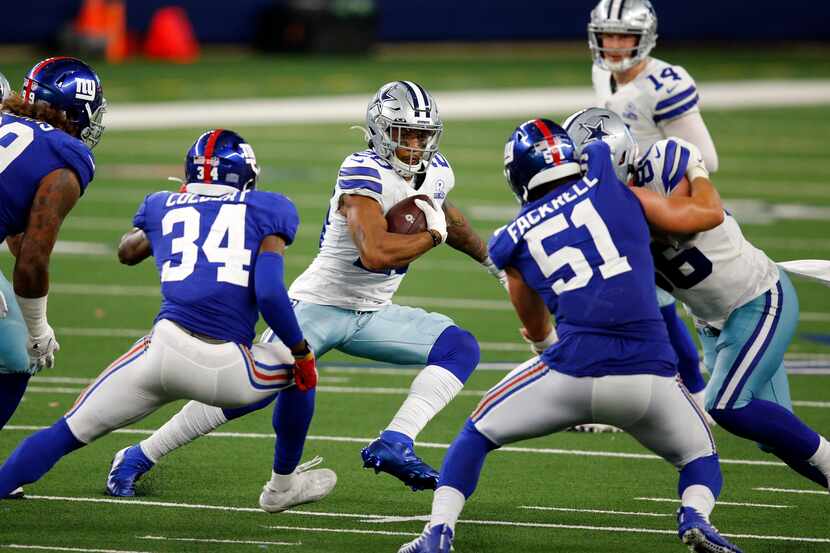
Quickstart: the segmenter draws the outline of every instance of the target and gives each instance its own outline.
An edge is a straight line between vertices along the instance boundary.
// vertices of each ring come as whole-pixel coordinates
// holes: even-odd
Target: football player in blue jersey
[[[314,389],[317,379],[315,358],[303,336],[283,284],[283,250],[293,242],[299,221],[295,206],[283,195],[254,189],[259,171],[253,149],[236,133],[218,128],[199,137],[187,154],[185,166],[186,183],[184,192],[158,192],[147,195],[133,218],[134,229],[123,236],[118,252],[120,261],[131,266],[153,255],[160,276],[162,303],[151,333],[139,340],[118,358],[82,393],[67,414],[51,426],[25,439],[0,468],[0,499],[17,486],[38,480],[63,456],[116,429],[142,419],[166,403],[185,398],[231,409],[273,399],[274,394],[293,384],[302,392]],[[325,469],[309,470],[318,460],[297,467],[304,442],[292,443],[292,465],[286,474],[272,474],[273,503],[283,509],[325,497],[336,484],[335,472]],[[259,312],[282,342],[251,345]],[[278,441],[284,439],[283,430],[294,421],[274,420]],[[114,464],[119,466],[123,451],[117,454]]]
[[[790,261],[787,272],[745,238],[737,221],[729,213],[718,210],[718,224],[710,230],[692,235],[668,235],[655,233],[652,248],[659,284],[684,303],[694,319],[704,350],[704,361],[711,375],[705,394],[706,408],[714,419],[729,432],[756,442],[762,450],[774,454],[802,475],[826,489],[830,480],[830,442],[806,424],[793,412],[784,355],[795,333],[799,317],[798,297],[787,273],[793,269]],[[691,171],[701,179],[709,178],[702,156],[693,144],[678,138],[669,138],[657,142],[637,161],[633,192],[640,198],[648,220],[652,222],[657,217],[676,218],[676,205],[687,201],[689,184],[682,177]],[[601,119],[607,135],[602,138],[612,148],[614,160],[630,160],[637,148],[621,117],[607,110],[592,107],[569,118],[569,129],[578,149],[589,137],[582,127],[594,127]],[[693,221],[700,221],[712,214],[700,210],[692,215]]]
[[[445,553],[451,550],[455,526],[465,502],[474,491],[487,454],[502,445],[563,430],[575,424],[597,422],[618,426],[680,470],[678,528],[680,540],[698,552],[739,552],[707,521],[723,484],[714,440],[698,406],[675,377],[677,360],[657,305],[648,225],[636,197],[616,175],[607,144],[598,140],[585,149],[596,161],[583,179],[570,136],[551,120],[534,119],[519,126],[510,137],[504,151],[505,173],[510,187],[522,205],[516,218],[495,233],[487,248],[494,264],[507,272],[510,298],[538,355],[517,367],[486,394],[448,450],[434,497],[431,518],[422,535],[399,549],[399,553]],[[669,223],[665,230],[690,232],[703,229]],[[556,317],[559,339],[555,340],[550,315]],[[710,184],[709,200],[719,203],[719,198]]]
[[[642,153],[656,142],[669,136],[679,137],[696,145],[702,153],[710,173],[717,170],[718,158],[715,146],[700,111],[698,90],[695,82],[685,68],[651,56],[657,41],[657,16],[650,0],[600,0],[591,12],[588,27],[589,45],[593,56],[592,79],[597,105],[615,112],[625,120]],[[705,381],[701,375],[698,349],[686,326],[677,314],[674,297],[658,287],[658,301],[674,348],[679,357],[678,370],[684,383],[700,406],[704,405]],[[604,133],[602,124],[591,130],[594,136]],[[597,430],[589,425],[586,430]]]
[[[407,398],[381,435],[360,452],[364,467],[391,474],[414,489],[434,489],[439,474],[415,453],[414,440],[427,423],[457,395],[479,362],[479,346],[474,336],[443,314],[393,304],[393,298],[411,262],[444,242],[478,261],[496,278],[507,278],[490,261],[484,244],[461,212],[446,199],[456,181],[451,165],[438,149],[443,126],[434,97],[419,84],[409,81],[397,81],[384,84],[368,103],[366,114],[368,147],[346,157],[338,171],[320,239],[320,251],[309,267],[293,282],[289,290],[301,326],[318,358],[333,348],[361,358],[399,364],[417,364],[423,367],[412,383]],[[247,411],[209,408],[190,403],[153,435],[129,449],[128,455],[137,461],[121,473],[119,489],[128,490],[151,462]],[[427,230],[410,235],[389,233],[384,215],[398,202],[418,194],[427,194],[432,203],[416,200],[427,217]],[[313,409],[312,397],[280,394],[275,410],[297,413]],[[296,424],[293,431],[302,435],[308,428]],[[267,509],[267,496],[260,503]],[[262,339],[272,339],[270,331]]]
[[[21,399],[31,375],[45,367],[52,367],[59,347],[55,334],[47,319],[47,295],[49,287],[49,261],[62,221],[84,193],[96,170],[91,150],[99,141],[104,128],[101,123],[106,107],[99,78],[92,68],[80,60],[66,57],[56,57],[41,61],[28,72],[19,93],[11,92],[5,78],[0,79],[4,95],[0,120],[0,241],[5,240],[16,259],[12,278],[13,286],[0,274],[0,429],[10,419]]]

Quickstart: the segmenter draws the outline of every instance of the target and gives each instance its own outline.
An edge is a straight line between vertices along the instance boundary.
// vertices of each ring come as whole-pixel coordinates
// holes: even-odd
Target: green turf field
[[[414,373],[406,370],[381,372],[356,368],[357,360],[333,351],[322,360],[321,390],[305,458],[320,454],[339,475],[338,487],[326,501],[274,516],[257,510],[258,489],[269,476],[272,454],[270,412],[261,412],[222,427],[223,435],[203,439],[165,459],[140,487],[141,497],[111,502],[102,492],[111,454],[162,424],[178,404],[65,458],[46,478],[26,490],[34,499],[0,502],[0,550],[11,544],[98,550],[158,552],[259,550],[345,553],[394,550],[421,530],[423,521],[388,518],[426,515],[432,495],[410,492],[393,478],[360,469],[359,449],[387,423],[403,399]],[[676,472],[625,435],[562,434],[515,445],[517,449],[492,454],[478,490],[462,516],[455,546],[459,552],[668,552],[681,550],[672,516],[675,498]],[[164,181],[167,175],[180,176],[184,151],[203,128],[165,131],[109,132],[96,150],[98,176],[62,228],[61,241],[83,253],[55,253],[51,269],[50,320],[62,343],[57,368],[34,379],[24,402],[0,438],[0,460],[34,427],[50,424],[67,410],[82,387],[149,327],[158,307],[157,276],[150,261],[134,268],[118,265],[114,253],[120,234],[130,228],[132,214],[145,193],[175,186]],[[807,207],[830,208],[827,107],[754,111],[719,111],[705,114],[722,162],[715,181],[726,200],[736,199],[754,223],[742,225],[747,237],[777,260],[830,257],[830,223],[826,220],[790,218]],[[716,429],[726,483],[713,522],[747,551],[773,553],[830,551],[826,493],[792,493],[758,488],[820,491],[750,444]],[[362,147],[360,135],[343,124],[236,128],[254,147],[264,169],[261,188],[286,193],[297,203],[303,221],[297,243],[287,251],[289,281],[311,261],[336,170],[344,156]],[[485,362],[517,362],[529,357],[517,333],[518,322],[497,282],[471,260],[443,245],[414,263],[399,292],[399,302],[445,312],[480,338]],[[468,214],[482,236],[506,222],[516,205],[501,176],[502,143],[518,120],[447,123],[441,148],[457,174],[451,200]],[[112,97],[135,101],[133,84],[146,78],[171,79],[170,87],[154,91],[153,99],[185,98],[197,76],[224,71],[230,86],[239,86],[244,72],[233,63],[218,60],[192,68],[142,65],[112,68]],[[796,281],[803,318],[790,352],[825,362],[830,350],[830,293],[818,285]],[[465,390],[418,438],[437,446],[419,448],[427,461],[439,465],[448,444],[484,391],[503,376],[502,371],[478,371]],[[798,374],[790,379],[799,415],[825,434],[830,434],[830,378]],[[477,72],[497,73],[482,61],[433,66],[420,59],[414,65],[415,78],[435,74],[441,89],[488,86]],[[378,67],[340,61],[342,88],[326,81],[325,92],[364,92],[393,77],[394,62]],[[526,86],[588,83],[585,56],[576,75],[576,54],[567,54],[563,65],[571,68],[565,81],[533,79],[518,66],[515,81],[495,79],[491,86]],[[758,67],[775,67],[774,77],[812,77],[808,64],[787,64],[780,55],[757,61]],[[701,61],[700,72],[713,79],[748,77],[740,68],[731,74],[711,55]],[[292,71],[311,82],[325,74],[328,61],[313,61],[307,75],[298,60],[275,62],[299,64]],[[780,218],[770,216],[772,206],[796,205]],[[13,259],[0,253],[0,268],[9,277]],[[217,77],[206,86],[208,96],[221,97]],[[291,93],[311,91],[295,81]],[[277,94],[274,83],[265,78],[265,90]]]

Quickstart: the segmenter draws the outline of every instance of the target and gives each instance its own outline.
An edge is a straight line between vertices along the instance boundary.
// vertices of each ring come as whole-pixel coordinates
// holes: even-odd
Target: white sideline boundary
[[[270,529],[296,531],[305,531],[329,533],[347,533],[352,534],[375,535],[392,536],[415,537],[421,533],[374,530],[352,529],[341,529],[317,527],[299,527],[280,525],[267,525],[262,528]]]
[[[718,500],[716,504],[720,506],[748,507],[757,508],[786,509],[795,508],[790,505],[768,504],[749,502],[740,502],[722,501]],[[677,498],[664,498],[642,497],[636,497],[633,499],[640,501],[660,502],[673,503],[677,503]]]
[[[613,526],[601,526],[582,524],[569,524],[543,523],[497,520],[460,519],[459,524],[532,528],[556,529],[655,534],[676,534],[676,530]],[[28,496],[32,499],[88,503],[102,503],[134,506],[213,510],[237,512],[263,512],[258,509],[216,505],[150,501],[130,499],[126,500],[118,499],[79,497],[47,496]],[[297,515],[302,516],[360,519],[389,519],[388,515],[287,510],[281,516]],[[830,543],[830,538],[825,538],[747,534],[724,534],[725,537],[771,541],[782,541],[820,543]],[[289,526],[279,529],[293,529]],[[341,529],[329,529],[336,531]]]
[[[567,455],[587,457],[601,457],[608,458],[665,461],[659,456],[652,454],[603,451],[579,450],[555,448],[537,448],[514,446],[500,447],[496,452],[521,453],[552,455]],[[351,437],[316,435],[309,435],[306,440],[329,442],[367,444],[376,437]],[[274,439],[274,434],[267,433],[211,432],[205,437],[240,439]],[[785,467],[785,463],[770,461],[739,459],[720,459],[721,464],[727,464],[776,467]],[[113,432],[117,434],[136,435],[151,435],[156,429],[120,429]],[[36,431],[47,427],[30,425],[7,425],[3,431]],[[448,449],[450,444],[446,443],[422,442],[418,441],[414,444],[419,448],[438,449]]]
[[[671,513],[638,512],[632,511],[600,510],[598,509],[585,509],[545,506],[537,506],[521,505],[518,509],[542,511],[565,512],[600,514],[631,516],[654,517],[670,517],[674,518],[675,514]]]
[[[788,489],[769,487],[757,487],[752,490],[779,493],[801,494],[820,495],[826,495],[830,494],[830,492],[821,490],[793,489]]]
[[[147,535],[145,536],[136,536],[137,539],[161,541],[170,541],[183,542],[202,543],[225,544],[254,545],[267,546],[271,545],[282,546],[297,546],[302,545],[302,542],[285,542],[275,541],[253,540],[240,540],[224,539],[206,538],[184,537],[174,537]]]
[[[107,127],[112,131],[120,131],[191,127],[203,128],[207,120],[215,127],[256,126],[280,124],[347,123],[359,124],[365,111],[367,94],[315,97],[296,97],[273,99],[252,98],[194,102],[132,103],[112,105],[107,113]],[[554,111],[561,113],[574,111],[594,104],[594,93],[591,87],[566,87],[448,91],[433,91],[441,106],[442,118],[446,121],[474,120],[527,117]],[[797,80],[722,81],[697,83],[705,110],[822,105],[830,104],[830,80],[818,79]]]
[[[31,550],[52,551],[77,552],[90,553],[152,553],[145,551],[118,550],[114,549],[96,549],[72,547],[37,545],[15,544],[0,544],[0,548]]]

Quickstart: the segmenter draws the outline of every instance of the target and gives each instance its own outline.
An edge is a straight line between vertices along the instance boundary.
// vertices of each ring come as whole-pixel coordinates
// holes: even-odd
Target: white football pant
[[[78,440],[88,443],[109,432],[142,419],[166,403],[182,399],[189,399],[223,408],[234,408],[249,405],[265,398],[292,384],[294,359],[287,347],[278,342],[256,344],[251,348],[232,342],[213,344],[197,338],[168,320],[161,320],[154,327],[150,335],[139,340],[123,355],[117,359],[81,394],[65,417],[72,432]]]
[[[609,424],[627,431],[644,446],[679,468],[695,459],[716,453],[715,443],[701,412],[689,393],[675,377],[664,377],[647,374],[576,378],[550,369],[537,357],[517,367],[486,394],[471,417],[477,429],[495,444],[503,445],[564,430],[575,425],[591,423]]]

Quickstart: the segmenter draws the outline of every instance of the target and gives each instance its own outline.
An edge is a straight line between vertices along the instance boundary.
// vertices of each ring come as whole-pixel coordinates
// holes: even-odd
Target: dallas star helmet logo
[[[581,144],[583,145],[596,140],[601,140],[605,137],[611,135],[604,128],[604,122],[607,116],[601,116],[594,126],[584,123],[580,123],[580,127],[588,133],[588,134],[583,140]]]

